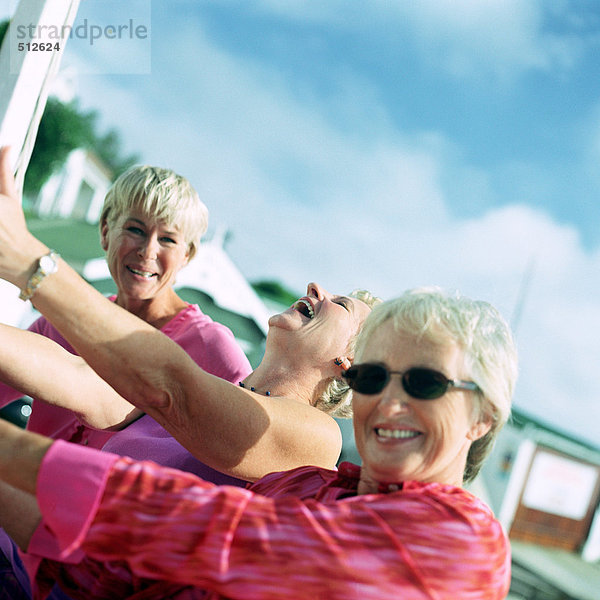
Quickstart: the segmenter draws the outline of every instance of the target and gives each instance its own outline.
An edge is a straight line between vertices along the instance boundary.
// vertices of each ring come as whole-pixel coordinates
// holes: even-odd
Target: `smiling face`
[[[152,301],[158,304],[168,299],[173,292],[172,287],[178,272],[188,262],[188,245],[183,236],[176,227],[168,225],[137,210],[130,210],[125,214],[118,216],[113,224],[103,223],[101,230],[102,243],[111,274],[118,288],[118,303],[126,308],[130,305],[142,301]]]
[[[291,351],[299,353],[305,350],[318,360],[328,361],[347,352],[350,340],[355,336],[370,311],[369,306],[356,298],[332,294],[314,282],[307,285],[307,294],[292,305],[289,309],[270,318],[269,323],[271,338],[277,337],[281,344],[286,343]]]
[[[363,462],[361,478],[371,482],[396,482],[411,480],[461,485],[463,473],[469,448],[472,442],[487,432],[489,425],[478,421],[474,404],[477,400],[473,392],[450,388],[443,396],[435,400],[417,400],[408,395],[402,387],[401,377],[394,375],[386,387],[378,394],[366,395],[355,392],[353,396],[354,424],[356,445]],[[464,372],[462,350],[455,344],[441,344],[396,332],[384,324],[374,332],[365,347],[359,362],[382,362],[391,370],[404,372],[412,367],[425,367],[439,371],[451,379],[469,379],[469,373]]]

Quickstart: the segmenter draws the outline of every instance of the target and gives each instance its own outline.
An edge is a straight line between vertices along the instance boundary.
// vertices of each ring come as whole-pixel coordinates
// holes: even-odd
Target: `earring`
[[[337,366],[341,366],[343,370],[347,370],[351,365],[350,361],[346,358],[338,357],[334,360],[334,364]]]

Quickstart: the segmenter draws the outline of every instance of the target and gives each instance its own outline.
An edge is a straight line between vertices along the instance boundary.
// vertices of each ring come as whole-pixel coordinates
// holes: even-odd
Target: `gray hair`
[[[100,227],[106,222],[111,227],[117,219],[130,210],[135,208],[146,214],[177,228],[182,234],[188,246],[189,261],[195,255],[201,236],[205,233],[208,225],[208,210],[189,181],[185,178],[169,169],[142,165],[132,167],[118,177],[107,193],[101,214]]]
[[[472,300],[459,294],[451,295],[438,287],[411,289],[398,298],[384,303],[375,308],[366,320],[356,343],[355,361],[361,359],[366,345],[371,335],[385,323],[391,322],[390,330],[407,334],[436,343],[454,342],[463,350],[466,376],[477,384],[479,388],[477,408],[479,420],[491,422],[491,428],[485,435],[471,444],[463,476],[464,483],[474,479],[492,448],[499,432],[510,416],[512,397],[517,377],[517,350],[509,327],[499,311],[487,302]]]

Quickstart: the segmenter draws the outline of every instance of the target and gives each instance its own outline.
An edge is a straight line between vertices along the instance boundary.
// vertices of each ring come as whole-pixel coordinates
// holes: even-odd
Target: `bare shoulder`
[[[272,399],[271,408],[279,417],[281,427],[278,427],[279,444],[294,451],[299,467],[303,464],[310,464],[327,468],[335,467],[342,448],[342,436],[340,428],[334,418],[314,407],[290,398],[280,397]]]

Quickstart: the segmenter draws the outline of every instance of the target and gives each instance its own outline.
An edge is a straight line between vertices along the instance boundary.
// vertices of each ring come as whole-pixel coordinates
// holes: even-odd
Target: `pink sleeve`
[[[58,558],[66,557],[80,545],[94,517],[101,500],[105,485],[112,466],[119,457],[114,455],[58,440],[51,446],[43,460],[37,482],[37,497],[41,512],[48,526],[58,540],[60,551]],[[30,552],[36,550],[29,547]]]
[[[177,341],[203,370],[209,373],[235,384],[244,379],[252,370],[250,363],[238,344],[230,330],[216,323],[212,323],[210,328],[206,328],[200,340],[193,338],[193,329],[182,339]]]

